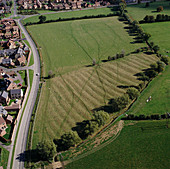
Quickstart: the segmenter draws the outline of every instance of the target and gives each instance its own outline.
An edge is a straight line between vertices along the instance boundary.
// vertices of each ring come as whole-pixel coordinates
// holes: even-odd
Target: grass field
[[[142,24],[142,26],[146,32],[150,33],[151,35],[150,41],[153,41],[156,45],[160,45],[159,46],[161,50],[160,50],[162,54],[169,55],[170,57],[170,53],[168,53],[166,52],[168,51],[170,52],[170,45],[169,47],[170,39],[170,32],[169,34],[170,26],[170,22],[160,22],[158,23],[146,24]]]
[[[80,67],[91,64],[94,57],[97,61],[101,61],[103,59],[107,59],[109,55],[114,56],[118,52],[120,53],[123,48],[126,54],[133,51],[138,48],[145,45],[136,43],[132,44],[130,43],[134,41],[133,36],[129,36],[123,27],[127,26],[121,22],[119,22],[117,17],[112,17],[110,18],[94,19],[74,21],[63,22],[57,23],[44,24],[40,25],[28,26],[28,28],[34,38],[40,47],[42,53],[46,75],[47,75],[48,71],[52,70],[56,72],[63,72],[75,69],[75,68]]]
[[[61,12],[54,14],[47,14],[43,16],[46,16],[46,20],[53,20],[61,18],[69,18],[76,17],[89,16],[94,15],[105,14],[109,14],[114,12],[110,9],[112,8],[99,8],[97,9],[92,9],[77,11],[70,11],[72,12],[68,11],[70,12],[64,11],[66,12]],[[31,17],[24,19],[24,23],[33,22],[37,22],[39,21],[38,17],[39,19],[39,16],[35,16]],[[39,10],[38,12],[40,12]]]
[[[135,5],[127,6],[127,8],[125,9],[127,9],[130,16],[132,16],[135,20],[139,20],[138,21],[143,19],[146,15],[150,15],[155,16],[158,14],[161,14],[170,15],[170,8],[169,1],[159,1],[161,2],[156,2],[150,3],[150,6],[146,8],[145,5],[145,3],[143,3]],[[156,12],[156,10],[158,6],[163,6],[164,10],[161,12]]]
[[[3,166],[4,169],[8,168],[7,167],[8,160],[9,152],[10,151],[8,151],[2,147],[0,147],[1,151],[0,158],[0,166]]]
[[[169,141],[170,137],[169,129],[166,128],[166,121],[142,121],[135,124],[130,124],[125,126],[121,132],[118,138],[107,146],[100,150],[79,160],[69,164],[64,168],[69,169],[110,169],[117,168],[122,169],[126,168],[127,169],[146,168],[153,169],[157,168],[158,169],[169,168],[169,162],[168,158],[170,155],[170,151],[166,151],[170,149]],[[142,132],[141,127],[143,127],[143,131]]]
[[[109,99],[119,96],[126,92],[126,90],[118,87],[122,85],[125,86],[137,85],[141,82],[133,75],[148,67],[151,63],[155,62],[158,58],[156,56],[140,54],[136,55],[134,54],[118,60],[111,62],[101,64],[100,66],[83,68],[78,71],[74,71],[63,75],[60,75],[46,82],[43,86],[41,94],[40,101],[36,118],[33,141],[34,145],[39,141],[45,138],[48,139],[52,139],[63,134],[63,132],[70,130],[74,126],[76,125],[76,122],[80,122],[85,119],[89,119],[91,116],[91,110],[107,104]]]

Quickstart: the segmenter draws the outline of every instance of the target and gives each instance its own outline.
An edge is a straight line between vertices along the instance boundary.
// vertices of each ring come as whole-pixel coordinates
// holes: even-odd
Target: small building
[[[65,11],[66,10],[70,10],[70,6],[66,3],[67,4],[64,4]]]
[[[72,7],[71,5],[72,10],[77,9],[77,7],[76,3],[72,3]]]
[[[77,2],[76,5],[77,3],[77,8],[80,9],[81,9],[81,2]]]
[[[23,54],[22,56],[16,59],[16,65],[23,66],[25,66],[26,60],[25,56]]]
[[[11,99],[19,99],[23,97],[23,93],[22,89],[14,89],[10,90],[10,95]]]
[[[5,65],[11,65],[12,63],[12,59],[10,58],[6,58],[2,59],[2,64]]]
[[[13,117],[10,115],[8,115],[6,119],[6,123],[9,124],[11,124],[13,121]]]
[[[100,7],[100,2],[95,2],[95,6],[98,7]]]
[[[0,103],[7,105],[9,101],[8,93],[5,91],[1,91],[0,94]]]

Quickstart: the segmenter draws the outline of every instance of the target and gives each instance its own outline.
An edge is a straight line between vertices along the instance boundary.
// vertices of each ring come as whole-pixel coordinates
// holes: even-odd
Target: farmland
[[[67,165],[66,168],[69,169],[79,169],[79,168],[83,169],[106,168],[168,168],[169,162],[166,158],[170,156],[170,151],[166,151],[170,148],[168,141],[170,138],[170,134],[169,129],[166,128],[166,121],[141,121],[141,122],[126,124],[121,132],[121,133],[117,139],[102,149],[94,153],[74,162]],[[141,126],[145,130],[141,131]]]
[[[95,16],[101,14],[109,14],[114,12],[110,9],[112,8],[100,8],[96,9],[92,9],[84,10],[80,11],[62,12],[54,14],[43,15],[46,16],[46,20],[55,20],[61,18],[61,19],[65,18],[80,17],[85,16],[89,16],[93,15]],[[35,16],[31,17],[24,19],[24,23],[33,22],[37,22],[39,21],[38,17],[39,19],[39,16]]]
[[[123,22],[119,22],[117,17],[112,17],[110,18],[94,19],[74,21],[36,25],[27,27],[38,44],[42,53],[46,75],[50,69],[51,70],[62,73],[68,71],[87,65],[91,64],[93,59],[97,59],[95,60],[99,63],[102,59],[106,59],[110,56],[115,56],[116,52],[120,53],[123,49],[127,54],[142,46],[145,46],[145,44],[140,44],[136,43],[132,44],[134,41],[133,36],[129,36],[124,27],[126,26]]]
[[[145,3],[141,3],[141,4],[126,6],[128,7],[126,8],[128,11],[129,15],[133,17],[133,19],[138,20],[138,21],[143,19],[146,15],[149,15],[156,16],[157,14],[161,14],[170,15],[170,6],[168,1],[162,1],[160,2],[156,2],[150,3],[150,6],[149,7],[145,7]],[[164,10],[161,12],[156,12],[156,10],[158,6],[163,6]]]
[[[157,60],[157,56],[147,55],[135,55],[135,54],[112,62],[104,63],[100,64],[100,66],[83,68],[78,71],[74,71],[66,74],[57,76],[44,84],[41,94],[39,107],[38,109],[35,127],[35,132],[33,141],[36,143],[44,138],[50,138],[52,139],[63,134],[63,132],[70,130],[74,125],[75,127],[76,122],[80,122],[85,119],[89,119],[91,116],[91,110],[107,104],[108,100],[115,97],[119,96],[127,91],[118,86],[126,86],[137,85],[141,82],[133,75],[150,66],[149,65]]]

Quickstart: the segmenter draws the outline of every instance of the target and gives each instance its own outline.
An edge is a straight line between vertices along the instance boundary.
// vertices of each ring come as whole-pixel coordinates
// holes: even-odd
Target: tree
[[[109,118],[110,117],[108,113],[104,111],[96,111],[98,112],[94,112],[93,116],[93,120],[97,122],[99,126],[99,127],[105,124]]]
[[[156,71],[151,69],[152,70],[148,70],[147,72],[147,76],[150,78],[153,78],[157,76],[158,74]]]
[[[159,12],[163,11],[163,6],[159,6],[158,8],[157,6],[157,12]]]
[[[12,6],[13,2],[14,1],[10,1],[9,4],[10,8]]]
[[[56,152],[56,148],[53,142],[45,140],[42,140],[44,141],[38,143],[36,147],[37,151],[38,154],[40,159],[42,160],[46,160],[48,161],[52,160],[52,159],[54,156]]]
[[[39,15],[39,22],[42,23],[46,21],[46,16],[41,15],[40,17]]]
[[[159,73],[163,71],[165,67],[165,63],[160,61],[157,61],[157,72]]]
[[[132,100],[136,98],[140,95],[139,91],[135,88],[129,88],[126,93],[128,94],[130,99]]]
[[[143,20],[146,22],[149,22],[149,16],[147,14]]]
[[[158,66],[158,64],[157,63],[154,63],[150,64],[151,69],[156,70],[157,70]]]
[[[146,2],[145,7],[149,7],[150,5],[150,3],[148,2]]]
[[[76,131],[72,131],[68,132],[62,135],[61,137],[62,138],[57,141],[55,142],[57,142],[57,146],[62,150],[67,150],[71,147],[72,147],[81,142],[81,139],[78,135]]]
[[[154,45],[156,46],[153,46],[153,49],[156,54],[160,49],[158,45]]]
[[[144,41],[148,41],[151,36],[149,33],[143,33],[143,35],[142,36]]]
[[[156,17],[156,21],[162,21],[162,15],[160,14],[159,13]]]
[[[167,66],[169,63],[169,58],[166,56],[162,56],[161,58],[161,62],[162,60]]]

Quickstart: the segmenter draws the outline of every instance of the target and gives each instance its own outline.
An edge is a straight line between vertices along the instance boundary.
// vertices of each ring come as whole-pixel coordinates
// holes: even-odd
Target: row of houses
[[[110,3],[108,2],[103,3],[103,1],[94,1],[93,3],[85,2],[87,1],[77,0],[56,0],[52,2],[51,2],[47,0],[19,0],[18,3],[19,9],[37,9],[54,10],[66,10],[73,9],[71,10],[78,9],[79,9],[87,7],[100,7],[102,5],[110,5]]]
[[[19,27],[18,27],[13,19],[2,19],[4,20],[0,20],[0,39],[11,39],[9,38],[17,39],[21,38],[21,33]]]

